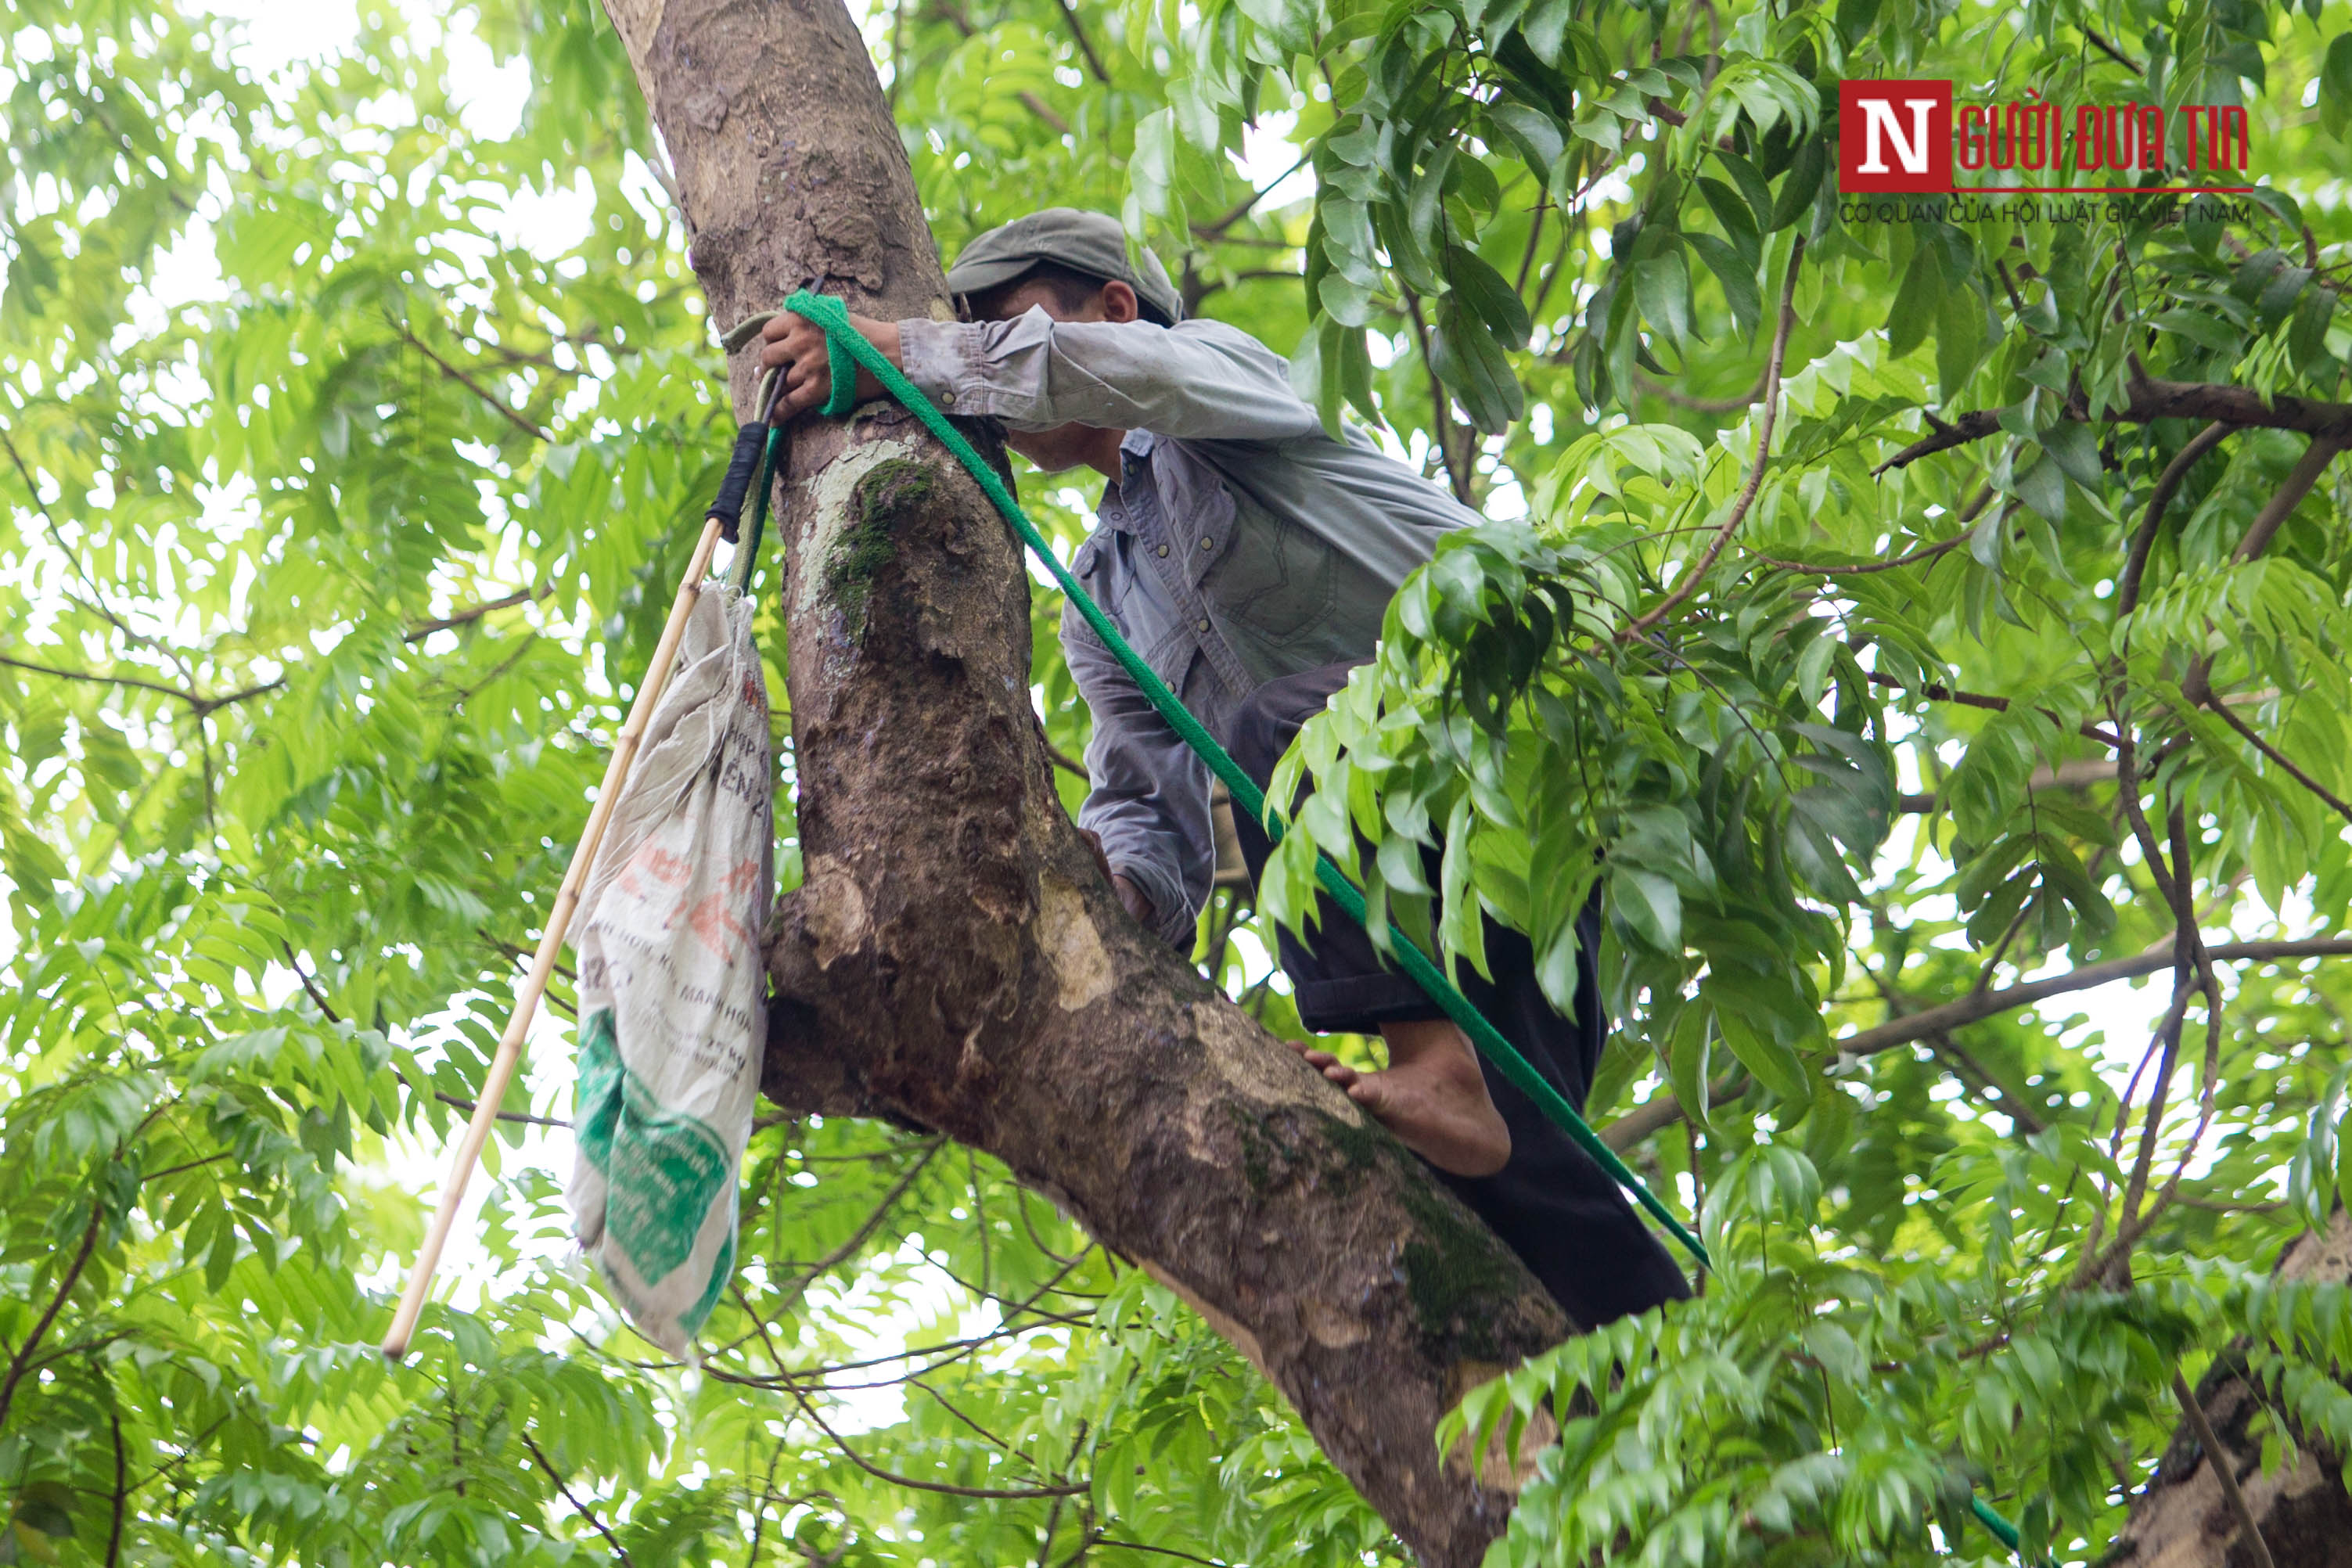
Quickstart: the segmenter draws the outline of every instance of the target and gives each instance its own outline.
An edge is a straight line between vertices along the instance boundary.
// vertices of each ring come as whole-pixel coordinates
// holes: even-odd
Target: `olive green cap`
[[[1141,250],[1139,267],[1129,261],[1124,229],[1118,220],[1106,214],[1068,207],[1054,207],[1034,213],[982,234],[965,247],[945,277],[950,293],[960,296],[980,293],[1014,280],[1042,262],[1051,262],[1093,277],[1129,283],[1142,303],[1172,323],[1183,318],[1182,300],[1160,261],[1149,249]]]

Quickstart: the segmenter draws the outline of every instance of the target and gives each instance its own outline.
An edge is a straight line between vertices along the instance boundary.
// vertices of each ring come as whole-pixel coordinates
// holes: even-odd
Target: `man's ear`
[[[1118,323],[1132,322],[1139,318],[1139,306],[1138,297],[1130,285],[1121,280],[1113,279],[1104,282],[1099,300],[1105,321]]]

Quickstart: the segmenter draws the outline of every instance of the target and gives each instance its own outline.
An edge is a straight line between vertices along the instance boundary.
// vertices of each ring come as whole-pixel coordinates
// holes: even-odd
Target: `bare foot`
[[[1467,1038],[1450,1022],[1438,1020],[1391,1024],[1382,1028],[1390,1047],[1391,1068],[1379,1072],[1360,1073],[1327,1052],[1297,1040],[1286,1043],[1418,1154],[1443,1172],[1472,1178],[1495,1174],[1506,1165],[1512,1149],[1509,1131],[1493,1103]]]

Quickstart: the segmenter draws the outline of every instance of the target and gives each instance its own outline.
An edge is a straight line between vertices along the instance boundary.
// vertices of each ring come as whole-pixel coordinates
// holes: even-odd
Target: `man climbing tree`
[[[2352,7],[2314,5],[1255,0],[1169,8],[1061,0],[356,8],[232,24],[171,0],[18,1],[0,44],[0,1559],[64,1562],[1129,1565],[2077,1563],[2339,1568],[2352,1531],[2352,1164],[2345,1134],[2352,910],[2347,332]],[[1322,430],[1360,423],[1467,509],[1394,584],[1379,644],[1269,776],[1298,816],[1254,878],[1221,867],[1184,954],[1130,918],[1076,831],[1099,724],[1003,521],[898,403],[794,423],[781,531],[755,575],[782,767],[768,1090],[744,1159],[739,1258],[688,1369],[634,1335],[564,1255],[572,975],[559,970],[463,1241],[400,1366],[376,1353],[448,1123],[472,1114],[516,967],[536,939],[761,369],[719,335],[811,283],[866,318],[966,340],[938,262],[1049,202],[1120,214],[1119,252],[1055,309],[1084,314],[1142,246],[1166,259],[1174,309],[1268,346]],[[1283,1047],[1321,1048],[1267,958],[1315,902],[1320,846],[1471,979],[1523,940],[1549,1006],[1614,1026],[1583,1091],[1604,1136],[1711,1247],[1703,1291],[1591,1331],[1360,1104]],[[1951,167],[1927,189],[1868,192],[1844,104],[1949,82]],[[1066,561],[1086,550],[1097,498],[1029,464],[1020,499]]]
[[[1360,432],[1336,440],[1290,387],[1282,361],[1247,335],[1213,321],[1184,321],[1181,301],[1153,254],[1132,265],[1116,219],[1062,207],[1019,218],[971,242],[945,279],[973,324],[849,320],[939,405],[1003,423],[1010,447],[1048,475],[1086,465],[1108,479],[1098,527],[1076,554],[1076,578],[1262,788],[1297,731],[1370,655],[1389,598],[1444,534],[1476,519],[1436,486],[1377,451]],[[1364,1074],[1300,1040],[1291,1045],[1432,1166],[1519,1255],[1575,1321],[1593,1326],[1686,1293],[1679,1274],[1612,1179],[1492,1063],[1482,1065],[1466,1036],[1326,899],[1312,943],[1285,931],[1279,948],[1307,1029],[1382,1035],[1390,1065]],[[1062,649],[1092,716],[1091,790],[1076,816],[1129,913],[1187,951],[1215,868],[1207,770],[1075,610],[1063,612]],[[1592,954],[1599,922],[1587,921],[1572,1018],[1546,1004],[1526,939],[1492,924],[1485,939],[1493,978],[1470,982],[1468,994],[1580,1109],[1606,1038]],[[765,326],[761,364],[787,375],[777,418],[813,411],[828,396],[831,360],[823,329],[787,310]],[[1244,816],[1235,828],[1254,877],[1271,853],[1263,826]]]

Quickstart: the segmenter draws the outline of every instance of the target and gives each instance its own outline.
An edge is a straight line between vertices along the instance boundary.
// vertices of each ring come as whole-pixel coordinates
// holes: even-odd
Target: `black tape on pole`
[[[762,423],[744,423],[740,428],[730,460],[718,495],[706,511],[706,520],[718,517],[722,522],[721,537],[731,545],[738,542],[738,526],[744,501],[765,445],[769,427]]]

